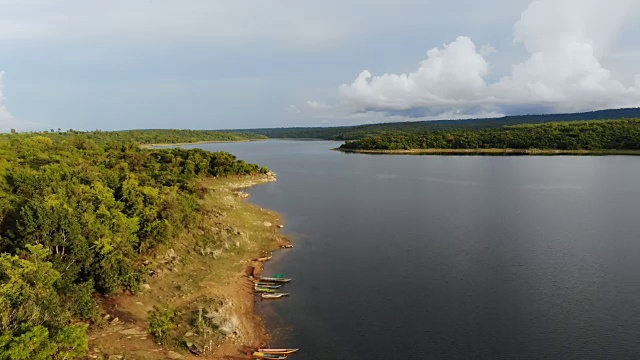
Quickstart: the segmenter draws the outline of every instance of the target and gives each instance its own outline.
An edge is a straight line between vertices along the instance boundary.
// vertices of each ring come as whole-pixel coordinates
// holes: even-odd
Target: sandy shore
[[[157,252],[156,256],[146,260],[147,267],[152,274],[138,294],[124,294],[102,300],[103,321],[90,335],[89,358],[105,358],[123,356],[127,359],[178,359],[191,357],[184,345],[185,341],[192,341],[206,350],[205,359],[246,359],[250,349],[268,344],[268,335],[263,321],[255,312],[256,297],[253,292],[253,285],[245,275],[247,267],[263,265],[252,260],[290,243],[279,233],[280,217],[277,213],[258,207],[244,200],[249,196],[240,189],[276,180],[272,177],[261,176],[229,179],[206,179],[196,185],[201,196],[202,224],[198,228],[179,237],[174,244]],[[148,333],[147,314],[155,306],[168,307],[176,311],[176,319],[170,342],[159,346]]]
[[[640,155],[640,150],[551,150],[529,149],[420,149],[398,150],[374,150],[352,149],[335,148],[335,150],[347,153],[378,154],[398,154],[421,155]]]

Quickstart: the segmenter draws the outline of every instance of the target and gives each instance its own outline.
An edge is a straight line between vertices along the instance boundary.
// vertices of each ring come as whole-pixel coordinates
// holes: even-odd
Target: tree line
[[[348,141],[340,147],[344,149],[379,150],[440,149],[535,149],[558,150],[640,150],[640,119],[621,119],[619,120],[600,120],[516,125],[493,129],[480,129],[476,130],[460,129],[445,131],[440,130],[417,133],[389,132],[384,134],[371,136],[357,141]]]
[[[89,135],[85,133],[16,134],[0,136],[0,359],[70,359],[83,356],[88,349],[87,326],[97,315],[94,294],[111,294],[125,290],[135,291],[144,277],[142,259],[162,244],[169,244],[177,234],[196,225],[200,216],[194,180],[203,176],[223,177],[269,172],[266,168],[244,162],[227,153],[199,150],[170,149],[154,150],[140,148],[136,142],[121,142],[124,132]],[[158,141],[156,137],[136,137],[137,141]]]
[[[141,130],[111,131],[79,131],[71,129],[64,131],[60,129],[52,129],[49,131],[45,131],[37,133],[32,133],[29,135],[42,135],[58,141],[69,139],[75,139],[82,137],[99,143],[114,142],[136,142],[142,144],[164,144],[187,143],[214,141],[232,141],[263,140],[268,138],[266,136],[257,134],[239,131],[235,132],[204,130],[155,129]]]
[[[518,115],[489,118],[457,120],[412,121],[348,126],[326,127],[300,127],[236,130],[232,131],[246,131],[267,136],[271,138],[313,138],[331,140],[357,140],[372,136],[398,132],[415,133],[422,133],[428,131],[476,130],[487,129],[493,129],[522,124],[536,124],[556,122],[615,119],[630,118],[640,118],[640,108],[627,108],[623,109],[613,109],[579,113],[534,115]]]

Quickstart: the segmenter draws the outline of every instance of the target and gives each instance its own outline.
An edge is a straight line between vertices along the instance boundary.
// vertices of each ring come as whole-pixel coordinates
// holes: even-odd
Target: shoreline
[[[202,141],[192,142],[170,143],[164,143],[142,144],[139,146],[142,148],[158,148],[178,146],[193,145],[198,145],[214,143],[227,143],[244,142],[265,141],[270,139],[246,139],[242,140],[220,140]]]
[[[263,263],[254,259],[290,244],[289,240],[281,235],[281,216],[276,212],[262,208],[246,200],[249,196],[243,189],[275,181],[275,176],[262,175],[236,178],[205,178],[196,183],[202,209],[202,226],[178,236],[171,246],[158,251],[155,257],[146,260],[151,274],[137,294],[121,294],[100,300],[105,322],[91,331],[89,356],[124,356],[128,359],[173,359],[188,358],[190,354],[184,345],[184,341],[192,341],[208,351],[199,357],[206,359],[244,359],[249,349],[268,345],[269,338],[264,320],[257,312],[253,284],[246,276],[248,266],[262,267]],[[176,311],[176,326],[171,333],[171,340],[165,345],[158,345],[148,333],[148,313],[155,306],[166,306]],[[203,320],[220,322],[206,327],[197,324]]]
[[[533,149],[465,149],[420,149],[398,150],[379,150],[351,149],[335,148],[331,150],[347,153],[372,154],[405,155],[494,155],[498,156],[503,155],[544,155],[548,156],[559,155],[593,156],[606,155],[621,155],[636,156],[640,155],[640,150],[555,150]]]

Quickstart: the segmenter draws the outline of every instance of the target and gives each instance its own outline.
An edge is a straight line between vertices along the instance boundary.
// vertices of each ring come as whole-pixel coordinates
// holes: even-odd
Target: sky
[[[302,126],[334,126],[380,122],[487,117],[516,114],[566,112],[640,106],[640,2],[631,0],[358,0],[109,0],[0,0],[0,131],[56,129],[101,130],[160,128],[220,129]]]

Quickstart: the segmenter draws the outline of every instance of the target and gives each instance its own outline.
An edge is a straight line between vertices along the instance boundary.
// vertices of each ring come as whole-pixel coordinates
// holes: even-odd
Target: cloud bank
[[[340,85],[338,94],[341,104],[352,113],[379,112],[389,115],[408,114],[410,118],[455,112],[463,117],[471,114],[492,112],[511,113],[518,109],[536,109],[532,111],[577,111],[607,108],[640,106],[640,76],[636,76],[628,85],[612,78],[610,71],[603,67],[599,59],[613,44],[632,5],[632,0],[537,0],[530,3],[514,27],[514,46],[524,46],[528,54],[527,60],[512,66],[511,74],[491,83],[486,82],[491,68],[485,58],[494,50],[488,45],[478,48],[470,38],[462,36],[441,48],[431,49],[416,71],[404,74],[387,74],[375,76],[365,69],[351,84]]]

